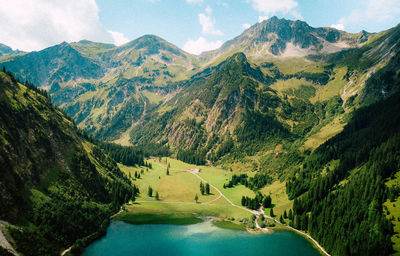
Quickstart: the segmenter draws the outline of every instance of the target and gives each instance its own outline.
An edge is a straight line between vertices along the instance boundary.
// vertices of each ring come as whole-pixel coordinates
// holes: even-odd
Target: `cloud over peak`
[[[207,41],[204,37],[200,37],[196,40],[188,40],[183,47],[183,50],[192,54],[196,54],[197,55],[203,52],[216,49],[220,47],[223,44],[222,41],[218,40],[214,42],[211,42]]]
[[[71,0],[67,1],[61,0],[15,0],[9,1],[5,4],[0,5],[0,15],[2,18],[2,25],[0,28],[0,37],[3,43],[17,49],[28,51],[37,50],[65,41],[70,42],[84,39],[110,43],[120,43],[125,42],[125,38],[122,33],[113,31],[108,31],[100,21],[98,14],[99,12],[97,4],[94,0]]]
[[[214,27],[216,22],[211,16],[212,12],[212,10],[210,6],[206,6],[208,7],[205,10],[206,14],[202,13],[198,14],[199,22],[202,27],[202,32],[203,34],[216,35],[223,35],[222,31],[219,30]]]

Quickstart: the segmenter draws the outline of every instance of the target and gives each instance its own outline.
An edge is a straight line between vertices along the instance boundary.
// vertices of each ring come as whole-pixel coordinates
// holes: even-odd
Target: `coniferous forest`
[[[250,238],[288,239],[273,231],[296,232],[312,244],[299,243],[306,252],[328,255],[396,255],[400,253],[400,26],[393,23],[400,12],[399,1],[369,1],[357,5],[352,2],[339,10],[331,9],[324,13],[342,18],[334,23],[327,16],[321,27],[314,27],[296,18],[311,11],[322,15],[325,4],[305,5],[301,0],[279,1],[246,0],[234,2],[185,0],[172,11],[186,21],[167,30],[170,21],[162,16],[149,15],[165,5],[143,0],[133,4],[136,9],[149,4],[142,16],[129,16],[135,24],[149,16],[156,33],[159,28],[183,49],[155,35],[144,35],[131,41],[126,38],[139,32],[111,30],[101,23],[114,15],[101,16],[128,3],[122,3],[103,10],[106,1],[67,1],[46,6],[40,1],[35,2],[35,8],[17,10],[26,0],[14,0],[0,5],[0,13],[11,10],[11,15],[2,15],[4,25],[0,29],[0,62],[0,255],[81,255],[88,247],[110,242],[107,229],[132,224],[171,224],[167,228],[204,222],[223,228],[266,234]],[[158,232],[163,253],[171,255],[196,248],[189,234],[196,234],[196,243],[202,244],[210,234],[206,232],[197,237],[199,226],[187,226],[190,243],[168,243],[168,232]],[[155,251],[155,246],[144,248],[146,236],[129,235],[128,240],[117,239],[137,249],[133,252],[120,245],[110,250],[111,254],[144,254]],[[302,251],[262,244],[265,253],[278,254],[282,251],[303,256]],[[228,245],[224,243],[215,251],[205,245],[208,254],[235,254],[241,250],[224,251]],[[24,15],[51,7],[57,9],[54,15]],[[243,26],[243,32],[230,40],[226,29],[234,30]],[[219,19],[228,13],[231,19],[223,25]],[[354,16],[365,18],[365,24],[356,24]],[[191,29],[190,16],[200,23]],[[146,233],[148,225],[134,230]],[[185,30],[194,34],[171,35]],[[212,235],[213,243],[223,236]],[[61,22],[66,9],[68,20]],[[361,29],[356,33],[344,31],[350,29]],[[46,23],[45,30],[36,28]],[[274,14],[296,19],[279,18]],[[251,12],[242,10],[245,5]]]
[[[390,191],[385,185],[385,180],[393,175],[399,170],[400,156],[400,115],[398,111],[400,107],[400,94],[397,93],[386,100],[358,110],[343,131],[322,145],[308,157],[299,173],[299,177],[292,177],[291,181],[287,183],[287,191],[290,197],[295,199],[293,207],[294,212],[293,221],[294,226],[303,230],[308,230],[325,247],[335,255],[383,255],[391,253],[391,237],[394,231],[390,220],[385,217],[382,204],[388,199]],[[325,176],[318,173],[329,161],[340,158],[340,164],[334,169],[328,171]]]

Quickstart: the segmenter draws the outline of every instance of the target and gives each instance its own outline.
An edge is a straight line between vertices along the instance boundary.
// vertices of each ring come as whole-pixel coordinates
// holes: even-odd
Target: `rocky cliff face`
[[[290,57],[291,56],[304,56],[312,54],[327,53],[336,52],[346,48],[356,47],[368,40],[370,34],[364,31],[359,34],[351,34],[332,28],[314,28],[310,26],[305,22],[298,20],[294,21],[274,17],[256,24],[246,30],[239,36],[225,43],[221,48],[211,52],[206,53],[205,56],[210,56],[220,55],[228,52],[237,51],[243,51],[247,55],[255,57],[280,56]]]

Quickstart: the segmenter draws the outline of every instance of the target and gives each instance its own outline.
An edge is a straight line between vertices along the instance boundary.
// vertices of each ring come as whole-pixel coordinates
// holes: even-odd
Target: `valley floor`
[[[233,173],[216,167],[191,165],[172,158],[153,158],[148,160],[152,165],[151,169],[143,167],[130,167],[119,165],[120,169],[126,173],[140,189],[140,195],[135,201],[124,206],[125,210],[114,218],[134,224],[192,224],[201,221],[198,217],[213,216],[219,220],[216,225],[225,228],[240,229],[245,230],[247,224],[254,214],[256,216],[255,229],[264,232],[270,232],[269,228],[261,228],[257,222],[261,214],[265,215],[266,219],[275,224],[277,229],[289,229],[307,238],[323,255],[329,255],[314,239],[307,234],[282,224],[270,216],[270,209],[255,211],[241,206],[241,196],[255,197],[255,193],[247,187],[240,185],[230,188],[224,188],[224,184],[230,179]],[[279,216],[290,209],[292,205],[285,192],[285,183],[277,181],[262,189],[262,193],[272,195],[275,215]],[[210,185],[210,195],[204,195],[200,193],[200,182]],[[153,191],[152,197],[147,193],[150,186]],[[251,177],[255,173],[246,173]],[[157,192],[160,198],[154,197]],[[168,164],[170,167],[167,175]],[[194,197],[198,197],[197,203]]]

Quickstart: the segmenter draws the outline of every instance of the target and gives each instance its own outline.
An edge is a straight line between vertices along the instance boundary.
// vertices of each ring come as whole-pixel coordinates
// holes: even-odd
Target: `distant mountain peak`
[[[16,50],[15,51],[10,47],[4,44],[1,44],[0,42],[0,57],[3,56],[15,54],[22,53],[22,51]]]
[[[176,46],[168,42],[162,38],[151,34],[147,34],[129,42],[115,49],[119,52],[131,49],[136,50],[142,50],[145,55],[151,55],[158,54],[162,51],[167,51],[179,56],[184,57],[186,55],[184,51],[180,49]]]
[[[254,25],[247,29],[239,36],[223,44],[221,48],[206,54],[207,55],[219,55],[225,52],[230,54],[234,51],[243,51],[247,56],[256,57],[265,57],[266,55],[290,57],[291,56],[304,56],[312,54],[327,53],[333,53],[350,47],[354,47],[367,41],[370,34],[364,31],[357,35],[353,35],[343,31],[340,31],[334,28],[314,28],[304,21],[298,20],[289,20],[275,16]]]

